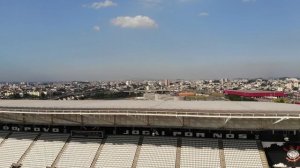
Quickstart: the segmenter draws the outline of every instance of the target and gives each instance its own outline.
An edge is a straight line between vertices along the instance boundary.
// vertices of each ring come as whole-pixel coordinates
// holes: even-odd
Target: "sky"
[[[125,0],[0,0],[0,81],[58,81],[87,80],[91,81],[104,80],[164,79],[198,79],[276,77],[289,76],[300,77],[300,0]]]

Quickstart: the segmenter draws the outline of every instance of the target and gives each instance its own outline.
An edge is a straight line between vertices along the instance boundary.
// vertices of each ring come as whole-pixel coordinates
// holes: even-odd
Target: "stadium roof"
[[[212,111],[216,112],[220,112],[224,111],[229,112],[272,112],[300,114],[300,106],[293,104],[286,104],[267,102],[248,102],[226,101],[161,101],[139,100],[76,100],[72,101],[50,100],[0,100],[0,108],[34,108],[57,109],[78,109],[82,110],[89,109],[114,109],[118,110],[123,109],[164,110],[181,111],[204,111],[208,112]]]

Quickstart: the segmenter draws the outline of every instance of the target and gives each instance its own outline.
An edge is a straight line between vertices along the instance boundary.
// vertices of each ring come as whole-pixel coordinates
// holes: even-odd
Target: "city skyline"
[[[29,1],[5,0],[0,2],[0,81],[68,81],[83,80],[81,81],[148,79],[199,79],[277,77],[299,77],[300,16],[299,1],[235,0],[224,1],[218,0],[135,0],[129,1],[113,0],[83,1],[75,0],[71,3],[57,0],[49,1],[27,0]]]

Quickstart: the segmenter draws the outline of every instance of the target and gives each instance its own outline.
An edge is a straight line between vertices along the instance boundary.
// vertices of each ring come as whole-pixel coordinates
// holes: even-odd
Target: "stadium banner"
[[[101,138],[100,139],[104,137],[103,131],[84,131],[76,130],[72,130],[71,133],[71,137],[74,138],[86,138],[97,139]]]
[[[265,151],[269,164],[270,165],[273,167],[300,167],[300,142],[268,142],[264,141],[263,140],[262,145]]]
[[[133,135],[156,136],[162,136],[185,137],[205,138],[226,139],[244,139],[253,140],[272,141],[270,142],[279,141],[285,141],[285,138],[288,137],[290,141],[300,141],[300,131],[248,131],[226,130],[219,130],[195,129],[173,128],[159,128],[137,127],[118,127],[78,126],[70,126],[48,125],[34,125],[0,124],[0,130],[5,131],[11,131],[34,132],[62,133],[70,133],[74,136],[89,137],[94,137],[101,138],[107,135]]]

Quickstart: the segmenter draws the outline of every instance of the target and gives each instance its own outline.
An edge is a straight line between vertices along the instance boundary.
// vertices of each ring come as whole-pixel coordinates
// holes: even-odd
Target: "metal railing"
[[[174,117],[178,117],[213,118],[249,118],[274,119],[279,119],[285,117],[292,119],[300,119],[300,113],[287,113],[265,112],[228,112],[224,111],[220,112],[214,111],[187,111],[165,110],[153,110],[137,109],[133,110],[119,109],[54,109],[32,108],[0,108],[0,114],[32,114],[32,115],[36,114],[41,115],[111,115],[134,116],[151,116]]]

